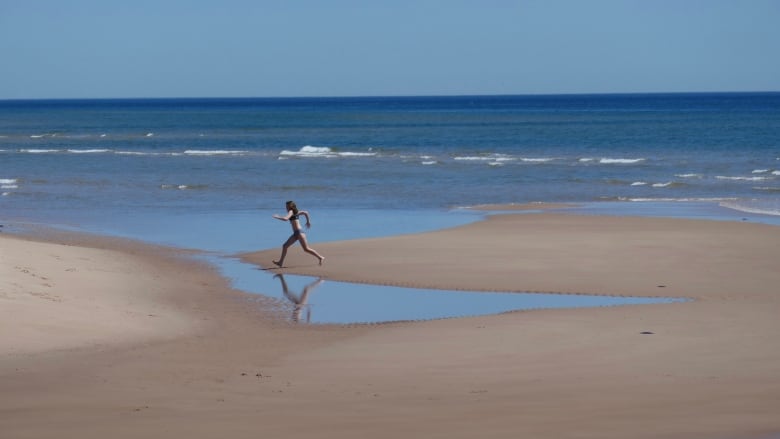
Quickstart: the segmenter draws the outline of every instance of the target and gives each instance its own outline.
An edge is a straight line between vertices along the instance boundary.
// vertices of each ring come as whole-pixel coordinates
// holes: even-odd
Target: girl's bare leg
[[[294,234],[283,244],[282,252],[279,260],[277,261],[273,261],[273,263],[279,267],[282,267],[287,254],[288,248],[298,240],[298,236],[297,238]]]
[[[308,246],[308,243],[306,239],[305,234],[301,233],[300,236],[300,242],[303,249],[306,252],[313,255],[319,259],[319,265],[323,265],[322,264],[325,258],[322,256],[315,250]]]

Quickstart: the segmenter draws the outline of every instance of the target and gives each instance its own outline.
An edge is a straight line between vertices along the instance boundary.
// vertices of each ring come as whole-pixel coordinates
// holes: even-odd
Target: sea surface
[[[695,217],[780,223],[780,93],[712,93],[702,94],[312,98],[50,100],[0,101],[0,221],[8,232],[16,224],[33,223],[115,235],[213,252],[220,255],[279,246],[289,233],[289,226],[270,218],[290,199],[312,213],[313,225],[308,237],[315,247],[317,242],[431,230],[475,221],[485,214],[464,208],[493,203],[561,202],[577,204],[582,212]],[[224,271],[242,271],[234,265]]]

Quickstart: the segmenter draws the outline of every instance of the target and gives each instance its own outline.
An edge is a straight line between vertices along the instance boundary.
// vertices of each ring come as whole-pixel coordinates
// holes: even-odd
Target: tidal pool
[[[218,267],[223,275],[232,280],[234,288],[250,293],[276,298],[286,311],[288,320],[299,323],[324,324],[350,324],[439,319],[496,314],[512,311],[551,308],[568,308],[682,302],[687,299],[671,298],[624,297],[561,294],[473,292],[423,289],[348,283],[295,275],[282,274],[262,269],[234,258],[210,256],[206,258],[208,262]]]

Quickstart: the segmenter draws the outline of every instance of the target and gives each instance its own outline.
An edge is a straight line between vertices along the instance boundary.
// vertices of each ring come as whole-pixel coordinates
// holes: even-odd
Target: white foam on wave
[[[639,163],[646,160],[645,158],[616,158],[604,157],[600,158],[588,157],[584,157],[577,160],[581,163],[599,162],[597,163],[602,164],[634,164]]]
[[[716,179],[724,180],[737,181],[764,181],[772,179],[771,177],[761,176],[752,177],[738,176],[716,176]]]
[[[160,152],[138,151],[117,151],[114,153],[118,155],[139,156],[182,156],[186,153],[178,152]]]
[[[621,201],[638,202],[724,202],[737,200],[736,198],[722,197],[682,197],[678,198],[670,197],[617,197],[617,200]]]
[[[644,186],[648,184],[647,182],[638,181],[636,182],[631,183],[631,186]]]
[[[303,147],[297,151],[284,150],[280,152],[280,156],[305,157],[336,157],[331,148],[325,147],[319,147],[308,145]]]
[[[322,147],[307,145],[296,151],[284,150],[279,153],[280,159],[290,157],[315,158],[334,158],[343,157],[347,158],[354,157],[373,157],[377,155],[377,153],[369,150],[368,152],[357,152],[351,151],[339,152],[327,147]]]
[[[420,163],[427,166],[439,164],[439,161],[433,156],[425,155],[417,157],[401,156],[401,158],[405,160],[408,159],[417,160],[421,160]]]
[[[247,151],[239,150],[186,150],[183,154],[190,155],[212,156],[215,155],[240,155],[248,153]]]
[[[81,154],[91,154],[106,153],[111,151],[108,149],[70,149],[66,150],[70,153]]]
[[[633,164],[641,162],[645,160],[644,158],[601,158],[597,161],[601,164]]]
[[[319,147],[308,145],[306,145],[299,150],[300,153],[319,154],[331,153],[332,149],[328,147]]]
[[[688,173],[684,174],[676,174],[675,176],[679,178],[701,178],[703,177],[702,174],[694,173]]]
[[[154,135],[154,133],[150,132],[146,134],[145,137],[153,137]]]
[[[776,170],[774,171],[772,171],[771,174],[773,175],[780,176],[780,171]]]
[[[747,205],[741,202],[737,201],[725,201],[718,204],[722,207],[747,213],[766,215],[776,216],[780,216],[780,206],[775,206]]]
[[[752,174],[761,174],[770,172],[770,169],[756,169],[752,171]]]
[[[193,187],[189,185],[179,184],[163,184],[159,186],[161,187],[159,188],[167,190],[168,189],[185,190],[193,188]]]
[[[493,164],[503,162],[515,161],[516,159],[507,155],[501,154],[492,154],[494,155],[480,156],[457,156],[453,157],[454,160],[459,161],[472,161],[491,162],[488,164]]]
[[[652,187],[657,188],[661,188],[668,187],[674,184],[674,182],[666,182],[664,183],[656,183],[652,184]]]
[[[0,178],[0,189],[18,189],[18,180],[14,178]]]
[[[22,149],[19,151],[25,153],[37,154],[56,153],[61,151],[57,149]]]

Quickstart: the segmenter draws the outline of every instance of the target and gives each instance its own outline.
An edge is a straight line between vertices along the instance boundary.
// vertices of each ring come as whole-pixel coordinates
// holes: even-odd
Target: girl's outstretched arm
[[[291,210],[289,211],[288,211],[286,216],[283,216],[276,214],[273,215],[273,218],[283,221],[289,221],[293,214],[293,211]]]

